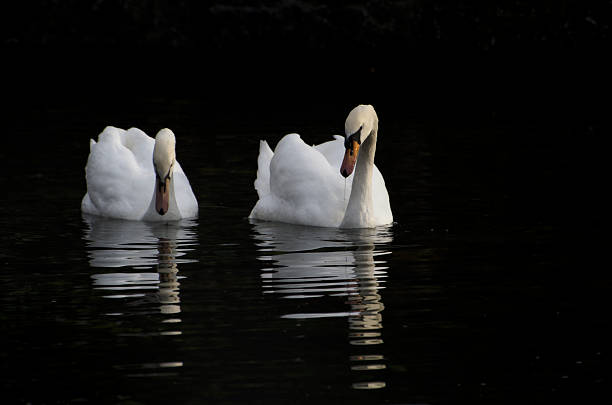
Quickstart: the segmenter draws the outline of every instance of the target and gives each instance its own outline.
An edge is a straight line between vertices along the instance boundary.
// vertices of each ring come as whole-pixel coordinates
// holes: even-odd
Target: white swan
[[[266,141],[261,141],[255,185],[259,198],[248,218],[324,227],[367,228],[391,223],[393,219],[388,194],[383,177],[374,164],[378,127],[378,117],[372,105],[359,105],[350,112],[345,123],[346,138],[335,136],[335,140],[311,147],[305,144],[297,134],[288,134],[281,139],[273,153]],[[355,167],[356,162],[355,176],[349,177]]]
[[[197,217],[198,213],[198,204],[187,178],[175,157],[175,136],[170,129],[161,129],[154,140],[142,131],[136,128],[125,130],[109,126],[98,136],[98,142],[90,140],[90,152],[85,169],[86,173],[87,191],[81,203],[83,213],[130,220],[165,221]]]

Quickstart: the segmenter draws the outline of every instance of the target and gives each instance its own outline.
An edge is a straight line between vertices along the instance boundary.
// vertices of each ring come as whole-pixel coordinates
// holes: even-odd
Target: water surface
[[[257,197],[253,187],[259,138],[267,138],[273,146],[284,133],[298,130],[309,143],[320,143],[342,130],[342,109],[306,115],[287,107],[287,114],[273,120],[245,110],[248,121],[214,113],[208,123],[196,118],[208,111],[199,100],[152,98],[111,106],[88,101],[44,105],[20,117],[35,117],[34,124],[13,127],[22,149],[32,142],[25,160],[2,151],[2,159],[12,164],[4,180],[13,185],[3,200],[1,298],[2,349],[0,355],[3,391],[13,403],[108,403],[456,403],[546,403],[604,395],[609,381],[609,274],[594,266],[567,211],[560,174],[571,156],[548,141],[550,128],[497,126],[478,123],[441,126],[437,121],[408,121],[394,109],[380,108],[381,131],[376,160],[387,182],[396,223],[369,230],[339,230],[250,221],[246,218]],[[166,224],[150,224],[82,216],[79,207],[85,188],[83,168],[88,154],[88,138],[97,136],[105,124],[140,127],[151,134],[164,125],[177,133],[177,155],[201,204],[199,219]],[[51,150],[64,156],[60,166],[57,162]]]

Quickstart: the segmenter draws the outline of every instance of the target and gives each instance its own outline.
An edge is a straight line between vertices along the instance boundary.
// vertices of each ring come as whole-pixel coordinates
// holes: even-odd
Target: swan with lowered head
[[[130,220],[157,221],[168,221],[198,217],[198,204],[187,178],[175,156],[175,137],[173,132],[166,128],[160,130],[154,139],[148,136],[142,131],[136,128],[125,130],[109,126],[98,136],[98,142],[90,140],[90,152],[85,169],[86,173],[87,191],[81,203],[83,213]]]
[[[255,185],[259,198],[248,218],[313,226],[351,228],[366,228],[389,224],[393,221],[388,192],[382,175],[374,163],[378,129],[378,117],[372,105],[359,105],[350,112],[345,122],[345,137],[335,136],[334,140],[310,147],[296,134],[288,134],[279,141],[273,153],[266,141],[261,141]]]

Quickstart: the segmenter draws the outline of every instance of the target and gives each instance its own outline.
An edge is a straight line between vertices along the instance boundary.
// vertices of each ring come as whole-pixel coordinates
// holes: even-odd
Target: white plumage
[[[98,141],[90,140],[90,152],[85,170],[86,174],[87,190],[81,205],[82,211],[89,214],[130,220],[165,221],[197,217],[198,213],[198,204],[189,182],[178,161],[174,161],[174,134],[169,129],[164,129],[159,132],[157,138],[163,140],[160,144],[167,149],[163,154],[155,152],[171,160],[157,164],[165,170],[169,167],[169,198],[168,211],[162,216],[156,210],[155,190],[157,186],[153,158],[156,141],[137,128],[125,130],[109,126],[98,137]]]
[[[265,140],[260,142],[257,177],[254,184],[259,198],[248,218],[324,227],[365,228],[388,224],[393,221],[388,194],[382,174],[373,163],[378,125],[378,119],[372,106],[357,106],[348,116],[346,129],[347,137],[359,130],[362,132],[361,146],[355,174],[345,179],[341,174],[340,170],[345,152],[345,138],[336,135],[333,140],[314,146],[310,146],[303,142],[298,134],[288,134],[281,139],[273,152]]]

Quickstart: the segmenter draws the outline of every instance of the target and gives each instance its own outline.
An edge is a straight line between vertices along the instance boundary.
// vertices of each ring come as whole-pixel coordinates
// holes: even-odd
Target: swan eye
[[[170,167],[166,176],[169,179],[173,178],[172,177],[174,166],[174,162],[175,164],[174,160],[171,165],[170,166]]]
[[[363,127],[362,125],[357,131],[349,136],[345,139],[345,149],[353,149],[352,142],[353,141],[357,142],[360,146],[361,144],[361,131]]]

